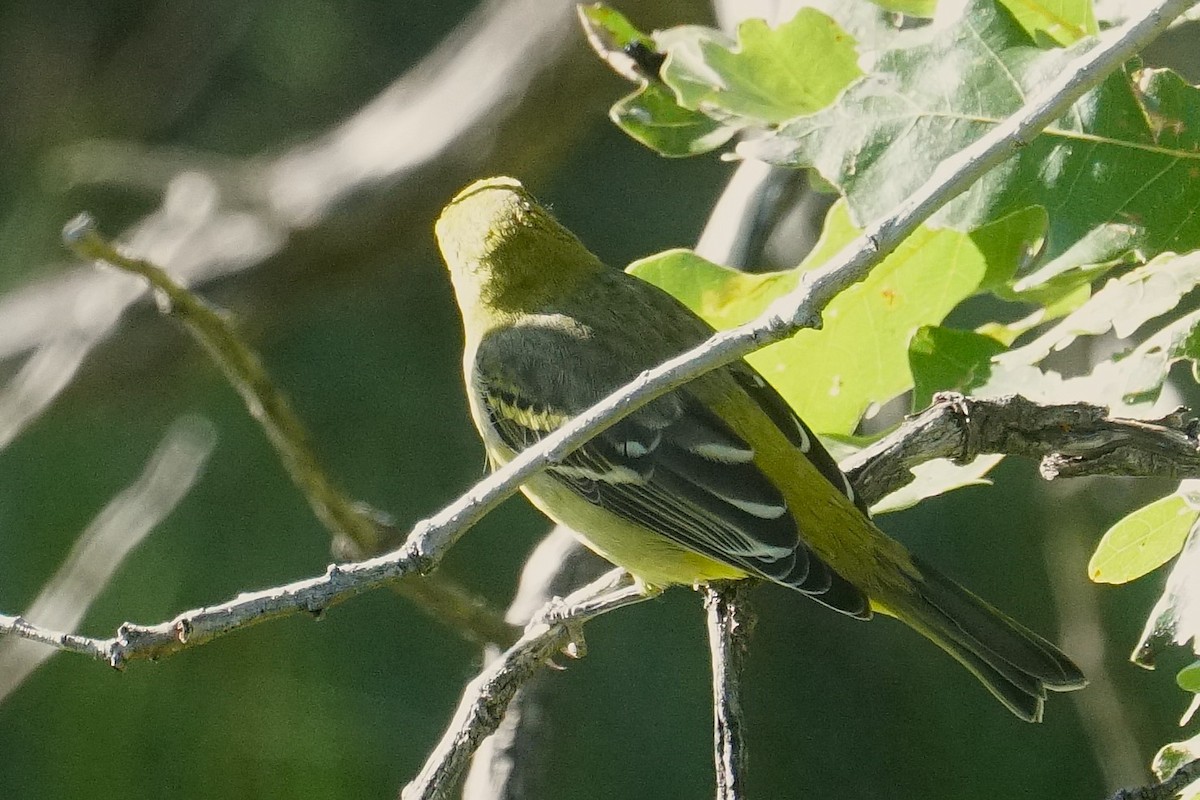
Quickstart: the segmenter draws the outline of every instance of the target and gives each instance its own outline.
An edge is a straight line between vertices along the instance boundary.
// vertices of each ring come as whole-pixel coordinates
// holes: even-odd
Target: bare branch
[[[617,568],[560,601],[549,604],[527,629],[522,638],[468,684],[453,719],[438,745],[430,755],[421,771],[400,793],[401,800],[435,800],[448,797],[454,789],[472,754],[482,740],[497,729],[509,704],[521,686],[566,647],[571,655],[581,654],[583,646],[581,625],[604,613],[649,599],[658,594],[636,582],[630,584],[628,574]]]
[[[1047,458],[1055,465],[1071,463],[1069,474],[1131,474],[1179,477],[1200,476],[1200,446],[1179,414],[1154,422],[1106,417],[1103,408],[1082,404],[1043,407],[1017,396],[986,401],[944,394],[934,406],[904,424],[897,431],[843,463],[857,489],[872,503],[912,480],[908,468],[935,458],[969,459],[981,453],[1002,453]],[[99,658],[119,667],[129,660],[161,657],[251,624],[300,611],[318,612],[344,599],[431,568],[434,563],[415,546],[428,531],[451,530],[474,521],[480,503],[491,498],[505,479],[506,468],[485,479],[453,506],[417,525],[404,548],[357,564],[330,565],[325,575],[242,596],[223,604],[184,612],[172,620],[152,626],[123,625],[112,639],[71,636],[38,627],[16,617],[0,616],[0,633],[7,632]],[[1132,472],[1147,464],[1158,465],[1162,472]],[[466,502],[466,512],[457,511]]]
[[[989,399],[968,398],[954,393],[938,394],[933,405],[900,426],[895,432],[847,459],[841,465],[851,479],[857,491],[870,505],[912,481],[911,467],[941,457],[965,464],[982,454],[1016,455],[1040,459],[1044,478],[1102,475],[1181,478],[1200,477],[1200,444],[1192,425],[1178,412],[1160,420],[1148,421],[1110,417],[1104,407],[1083,403],[1043,406],[1018,396]]]
[[[746,584],[739,581],[711,585],[703,589],[713,674],[714,726],[714,754],[717,800],[738,800],[745,797],[745,781],[747,754],[743,731],[745,724],[741,701],[741,676],[753,621],[751,613],[745,605]]]
[[[119,627],[115,636],[110,638],[80,636],[43,628],[19,617],[0,615],[0,634],[8,633],[102,660],[119,669],[129,661],[161,658],[251,625],[304,611],[317,616],[332,605],[362,593],[419,573],[429,566],[428,562],[406,550],[352,564],[329,566],[323,575],[256,592],[243,593],[228,602],[183,612],[171,620],[150,626],[125,623]]]

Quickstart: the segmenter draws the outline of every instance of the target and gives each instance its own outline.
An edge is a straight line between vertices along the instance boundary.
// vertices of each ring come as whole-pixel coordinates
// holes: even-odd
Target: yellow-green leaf
[[[939,324],[960,302],[1003,273],[1011,273],[1044,227],[1044,213],[1033,210],[1020,212],[969,233],[945,229],[920,228],[869,274],[868,278],[844,291],[825,308],[823,329],[802,331],[793,337],[747,357],[816,431],[827,434],[852,433],[866,409],[912,388],[913,380],[907,357],[908,342],[921,326]],[[630,265],[631,272],[673,294],[720,330],[755,318],[775,299],[795,288],[802,274],[823,264],[861,232],[851,224],[844,203],[837,203],[829,214],[820,243],[796,270],[766,274],[746,274],[713,264],[687,251],[670,251]]]
[[[1159,567],[1178,554],[1188,533],[1200,514],[1181,494],[1177,493],[1149,504],[1128,515],[1107,531],[1089,562],[1088,573],[1094,582],[1121,584],[1136,579]]]

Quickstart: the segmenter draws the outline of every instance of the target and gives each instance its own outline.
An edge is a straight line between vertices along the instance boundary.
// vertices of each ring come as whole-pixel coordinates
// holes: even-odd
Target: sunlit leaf
[[[728,124],[678,104],[673,93],[659,79],[658,68],[665,56],[657,52],[654,39],[640,31],[621,13],[603,4],[579,6],[579,16],[589,42],[597,53],[619,74],[640,84],[639,89],[617,102],[610,110],[610,118],[631,137],[664,156],[681,157],[707,152],[724,144],[741,128],[741,124]],[[656,62],[654,69],[647,69],[646,61]]]
[[[937,0],[870,0],[876,5],[888,11],[922,17],[931,17],[937,6]]]
[[[1186,691],[1194,693],[1200,693],[1200,661],[1196,661],[1181,670],[1176,676],[1177,684]]]
[[[738,152],[788,166],[813,166],[849,200],[856,221],[874,220],[897,205],[937,170],[944,160],[991,130],[1028,101],[1032,93],[1061,72],[1093,39],[1067,49],[1041,50],[1009,13],[988,0],[969,2],[955,25],[930,30],[919,44],[904,43],[881,55],[873,71],[850,86],[830,108],[787,124],[770,138],[742,142]],[[1115,73],[1073,106],[1071,111],[939,213],[935,221],[967,229],[1016,208],[1037,204],[1051,212],[1045,257],[1053,259],[1101,225],[1126,224],[1139,232],[1135,245],[1150,256],[1166,250],[1186,251],[1200,246],[1200,179],[1200,92],[1169,71],[1137,70]]]
[[[660,84],[647,83],[641,89],[617,102],[610,110],[610,118],[631,137],[664,156],[681,157],[707,152],[723,145],[737,132],[738,128],[724,125],[708,116],[679,106],[670,92]]]
[[[1200,513],[1182,494],[1177,493],[1153,502],[1131,513],[1110,528],[1102,538],[1088,565],[1089,576],[1094,582],[1120,584],[1139,578],[1175,557]]]
[[[1098,33],[1097,23],[1092,9],[1092,0],[1002,0],[1002,4],[1011,12],[1018,23],[1037,41],[1044,37],[1057,44],[1069,45],[1084,37]]]
[[[1111,279],[1085,303],[1048,331],[1013,355],[1028,364],[1039,362],[1051,352],[1065,348],[1079,336],[1095,336],[1111,331],[1118,337],[1127,338],[1149,321],[1175,308],[1183,298],[1200,284],[1200,251],[1182,255],[1166,254],[1118,278]]]
[[[620,74],[639,83],[640,88],[611,107],[610,118],[630,136],[663,155],[675,157],[695,155],[720,147],[743,128],[770,126],[825,107],[859,74],[854,38],[829,17],[812,9],[802,9],[793,19],[772,29],[762,19],[749,19],[740,24],[736,41],[717,29],[700,26],[680,26],[649,35],[638,30],[620,13],[602,3],[580,8],[580,19],[592,47]]]
[[[683,26],[654,34],[658,49],[668,55],[661,77],[675,92],[679,104],[692,110],[715,109],[734,116],[766,124],[777,123],[824,108],[860,73],[854,39],[827,15],[806,7],[791,20],[771,29],[762,19],[748,19],[738,26],[736,42],[717,30],[700,26]]]
[[[953,230],[920,229],[870,273],[869,278],[840,294],[825,308],[823,329],[802,331],[789,339],[754,353],[748,358],[814,428],[823,433],[850,433],[866,409],[912,388],[912,377],[907,360],[908,341],[921,326],[937,324],[965,298],[973,295],[988,276],[1013,271],[1031,241],[1040,236],[1042,216],[1032,212],[1017,214],[967,235]],[[762,312],[772,300],[794,289],[802,273],[818,266],[858,235],[840,203],[830,212],[820,244],[798,270],[762,275],[747,274],[717,266],[687,251],[672,251],[632,264],[630,271],[670,292],[719,329],[745,322]]]
[[[1200,648],[1200,567],[1200,526],[1193,526],[1169,576],[1165,590],[1151,613],[1132,657],[1135,662],[1147,666],[1153,666],[1158,655],[1171,645],[1184,645],[1192,641],[1194,650]]]
[[[1003,455],[983,455],[963,466],[946,459],[936,459],[919,465],[911,470],[915,477],[912,482],[884,498],[871,508],[872,514],[883,514],[901,510],[914,506],[923,500],[961,488],[978,485],[988,485],[992,482],[983,477],[1003,459]]]

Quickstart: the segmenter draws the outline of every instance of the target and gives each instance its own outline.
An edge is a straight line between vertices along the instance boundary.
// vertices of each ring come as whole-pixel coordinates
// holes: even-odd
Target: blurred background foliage
[[[1119,589],[1088,584],[1084,565],[1100,531],[1168,486],[1097,480],[1047,487],[1028,463],[1005,462],[991,487],[969,489],[887,518],[887,530],[1021,620],[1065,643],[1101,688],[1051,702],[1044,725],[1024,726],[1002,710],[970,676],[917,636],[888,621],[859,625],[779,590],[756,590],[757,623],[746,686],[754,797],[1093,797],[1148,778],[1144,767],[1181,710],[1176,687],[1125,660],[1159,587],[1152,580]],[[611,264],[694,242],[730,168],[715,157],[677,162],[658,158],[610,126],[604,111],[624,89],[569,26],[563,33],[584,86],[484,129],[491,147],[429,159],[430,181],[406,177],[402,203],[371,202],[373,238],[354,227],[291,224],[287,246],[251,270],[223,275],[199,288],[231,311],[311,428],[319,453],[350,493],[390,512],[402,527],[438,509],[482,475],[483,461],[460,388],[458,316],[431,238],[432,215],[457,187],[488,172],[518,171],[569,227]],[[0,4],[0,290],[49,285],[75,270],[58,242],[62,222],[85,207],[114,235],[158,208],[172,172],[190,165],[235,172],[315,141],[370,101],[478,13],[472,2],[46,2]],[[334,609],[318,622],[300,617],[264,625],[164,661],[116,673],[73,656],[55,657],[0,705],[0,797],[388,797],[415,772],[449,718],[462,686],[480,666],[480,652],[388,592],[377,592]],[[320,572],[329,560],[328,538],[283,474],[264,437],[217,371],[174,326],[145,303],[134,307],[52,406],[0,453],[0,609],[16,614],[31,602],[93,515],[136,476],[173,419],[196,413],[214,422],[218,443],[197,487],[126,562],[85,619],[81,630],[105,635],[123,620],[157,622],[189,607]],[[681,589],[589,627],[589,657],[552,676],[551,796],[692,798],[711,794],[709,669],[698,597]],[[502,607],[511,597],[519,567],[548,524],[521,499],[514,499],[467,535],[442,568]],[[617,3],[643,28],[712,19],[702,2]],[[0,367],[6,379],[20,367],[23,353],[7,351]],[[524,96],[554,98],[542,74]],[[363,203],[353,196],[333,214],[352,219]],[[232,206],[253,210],[253,198],[233,196]]]

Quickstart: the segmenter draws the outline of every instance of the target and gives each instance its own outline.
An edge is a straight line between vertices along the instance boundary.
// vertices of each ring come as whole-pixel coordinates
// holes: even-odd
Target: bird
[[[939,646],[974,675],[1005,706],[1024,721],[1040,721],[1048,691],[1078,690],[1087,683],[1080,669],[1055,646],[931,567],[877,527],[864,503],[817,436],[772,386],[742,359],[702,375],[643,406],[523,483],[522,492],[549,518],[571,529],[590,549],[628,572],[647,590],[753,578],[788,587],[837,612],[863,621],[877,614],[898,618]],[[463,370],[471,416],[494,469],[645,371],[707,340],[715,330],[672,295],[628,273],[608,267],[511,177],[477,180],[454,196],[436,220],[435,235],[453,286],[464,329]]]

